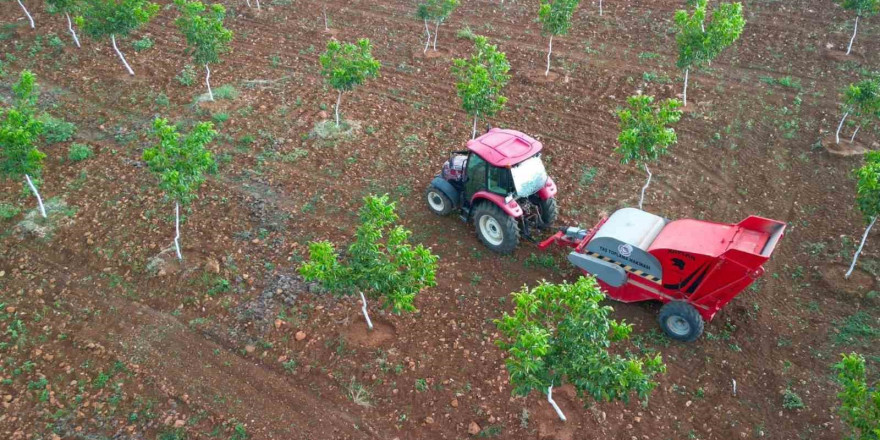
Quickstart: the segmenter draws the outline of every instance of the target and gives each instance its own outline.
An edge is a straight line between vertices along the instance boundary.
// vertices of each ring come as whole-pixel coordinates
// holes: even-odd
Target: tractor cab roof
[[[533,156],[542,150],[542,144],[533,138],[519,131],[504,129],[494,128],[485,134],[468,142],[467,147],[470,151],[478,155],[491,165],[497,167],[509,167],[517,164]]]

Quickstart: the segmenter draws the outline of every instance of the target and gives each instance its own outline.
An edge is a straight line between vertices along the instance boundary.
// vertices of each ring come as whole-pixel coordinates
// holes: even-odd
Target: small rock
[[[280,329],[283,326],[284,322],[284,321],[280,319],[276,319],[274,323],[274,325],[276,329]]]
[[[453,399],[450,403],[450,406],[454,408],[457,408],[459,405],[459,403],[457,399]]]
[[[429,425],[434,423],[434,419],[432,417],[428,416],[429,417],[426,417],[424,421],[425,421],[426,424],[430,424]]]
[[[206,261],[205,266],[205,270],[213,273],[218,274],[220,273],[220,265],[218,261],[214,259],[210,259]]]
[[[329,116],[327,112],[326,111],[322,111],[317,114],[318,118],[322,120],[327,119],[328,119]]]
[[[173,421],[174,420],[172,416],[169,415],[164,421],[164,425],[169,426]]]
[[[4,277],[5,275],[5,271],[0,270],[0,278]]]
[[[301,331],[297,331],[295,335],[295,339],[296,341],[300,341],[304,340],[307,336],[305,332]]]
[[[13,396],[9,394],[4,396],[4,401],[7,402],[11,402],[13,400]]]
[[[181,428],[185,425],[185,421],[181,419],[179,419],[174,422],[174,427],[177,428]]]
[[[468,434],[474,436],[480,433],[481,432],[481,428],[476,422],[472,421],[471,421],[468,427]]]
[[[246,345],[245,347],[245,351],[250,354],[255,352],[256,348],[254,345]]]
[[[16,312],[16,308],[12,306],[8,306],[6,309],[6,312],[10,314],[12,314]]]
[[[685,405],[686,407],[690,407],[692,404],[692,400],[691,402],[690,400],[686,402]]]

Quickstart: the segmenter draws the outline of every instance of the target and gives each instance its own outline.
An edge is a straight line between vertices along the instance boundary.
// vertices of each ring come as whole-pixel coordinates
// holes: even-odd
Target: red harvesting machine
[[[590,230],[571,227],[562,230],[538,245],[542,250],[554,243],[573,248],[568,260],[586,273],[594,276],[611,298],[624,302],[658,300],[664,303],[659,315],[660,327],[673,339],[690,342],[698,338],[703,331],[704,321],[710,321],[720,309],[763,274],[763,265],[769,258],[786,230],[783,222],[752,216],[736,224],[723,224],[691,219],[671,220],[634,208],[624,208],[601,220]]]

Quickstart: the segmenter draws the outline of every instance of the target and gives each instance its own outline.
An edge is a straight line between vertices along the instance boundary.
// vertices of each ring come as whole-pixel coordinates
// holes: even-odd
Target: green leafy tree
[[[850,41],[848,47],[846,54],[849,55],[851,51],[858,30],[858,26],[860,18],[864,17],[866,18],[877,14],[880,10],[880,0],[838,0],[843,8],[855,12],[856,16],[853,33]]]
[[[81,45],[77,34],[73,26],[73,23],[70,14],[76,14],[81,4],[81,0],[46,0],[48,7],[47,9],[50,14],[64,14],[67,20],[68,29],[77,47],[81,47]]]
[[[182,15],[175,22],[185,36],[195,63],[206,66],[206,83],[210,101],[215,101],[210,84],[211,71],[208,64],[220,62],[220,54],[230,51],[229,44],[233,37],[233,32],[225,28],[223,24],[226,14],[226,8],[218,3],[207,7],[198,0],[174,0]]]
[[[325,52],[320,56],[319,60],[322,67],[322,74],[330,85],[339,92],[335,110],[336,127],[340,122],[340,115],[339,110],[343,92],[352,90],[369,79],[377,77],[381,63],[372,57],[370,39],[359,39],[356,44],[350,43],[341,43],[335,40],[329,41]]]
[[[628,353],[624,355],[612,353],[614,345],[628,339],[633,326],[611,319],[612,307],[599,305],[605,297],[594,277],[581,277],[574,283],[554,284],[543,282],[532,289],[525,287],[512,295],[515,308],[512,314],[505,313],[495,323],[502,336],[495,344],[507,352],[506,364],[514,394],[525,396],[535,389],[549,393],[552,387],[567,382],[572,384],[581,396],[588,394],[598,401],[627,400],[633,392],[645,402],[657,384],[654,380],[655,375],[665,372],[665,367],[659,354],[640,358]]]
[[[416,294],[426,288],[435,286],[436,265],[438,258],[422,245],[410,245],[411,232],[399,225],[394,225],[398,220],[394,203],[389,201],[388,195],[364,197],[364,206],[359,211],[360,224],[357,229],[354,242],[349,246],[345,260],[341,260],[332,243],[326,241],[312,242],[309,246],[309,260],[300,267],[300,273],[309,281],[319,281],[326,289],[343,294],[365,294],[372,298],[382,298],[382,307],[395,313],[415,311],[414,301]]]
[[[460,0],[426,0],[417,4],[417,17],[424,20],[427,37],[425,49],[426,52],[431,39],[431,35],[428,26],[428,22],[431,21],[435,23],[435,32],[433,38],[433,50],[436,51],[437,37],[439,30],[439,26],[449,18],[454,10],[460,5]]]
[[[864,155],[864,163],[862,167],[855,171],[855,175],[857,179],[856,194],[856,202],[859,210],[868,224],[848,271],[844,277],[849,278],[856,265],[859,256],[864,246],[870,231],[874,225],[880,212],[880,151],[870,151]]]
[[[682,113],[678,109],[682,106],[681,102],[675,99],[670,99],[654,104],[654,97],[646,95],[639,95],[628,98],[628,108],[618,110],[620,133],[618,137],[618,147],[614,150],[621,155],[621,162],[625,164],[631,162],[643,166],[648,175],[648,180],[642,189],[638,209],[642,209],[645,192],[651,181],[652,176],[647,163],[657,161],[663,155],[667,153],[668,146],[677,142],[677,136],[674,129],[668,126],[679,121]]]
[[[46,218],[46,213],[41,196],[31,177],[38,177],[42,171],[43,161],[46,155],[38,150],[36,144],[43,132],[43,125],[35,116],[37,96],[37,88],[34,74],[27,70],[23,70],[17,83],[13,85],[14,103],[12,107],[4,109],[0,115],[2,119],[0,126],[0,170],[6,178],[18,179],[23,177],[38,201],[41,217]]]
[[[135,75],[117,45],[116,36],[125,37],[150,21],[159,12],[159,6],[147,0],[88,0],[84,4],[77,19],[78,24],[83,27],[84,32],[96,40],[101,40],[109,36],[111,40],[113,48],[121,60],[130,75]]]
[[[842,387],[842,391],[838,395],[841,401],[840,415],[843,421],[849,426],[851,433],[846,439],[851,440],[880,440],[880,390],[877,383],[869,387],[866,372],[865,358],[858,353],[842,354],[842,360],[833,366],[838,372],[838,380]]]
[[[840,144],[840,132],[848,116],[852,115],[858,121],[857,126],[849,142],[854,141],[855,137],[859,130],[863,125],[873,125],[880,117],[880,78],[868,78],[857,83],[851,84],[846,90],[844,94],[844,115],[841,120],[836,131],[836,143]]]
[[[205,181],[204,173],[215,166],[214,155],[205,147],[213,140],[217,133],[210,122],[198,123],[185,137],[178,133],[178,129],[166,119],[156,118],[153,125],[153,135],[158,139],[158,143],[144,151],[143,158],[151,170],[159,179],[159,186],[168,198],[175,201],[175,250],[179,259],[183,259],[180,247],[179,209],[181,204],[187,205],[197,196],[196,192]]]
[[[571,19],[576,8],[579,4],[581,0],[540,0],[540,6],[538,14],[542,27],[542,32],[545,36],[549,34],[549,47],[547,57],[547,67],[545,72],[545,76],[549,75],[553,37],[567,34],[571,26]]]
[[[456,91],[462,102],[463,109],[473,117],[472,139],[476,137],[476,127],[479,118],[486,118],[494,115],[502,109],[507,100],[501,93],[503,88],[508,82],[510,78],[508,74],[510,66],[503,52],[498,51],[497,46],[490,44],[485,36],[477,36],[474,40],[474,51],[469,58],[453,59],[452,73],[456,79]]]
[[[707,0],[696,0],[694,12],[690,14],[684,10],[678,10],[675,14],[674,21],[678,31],[676,39],[679,50],[679,57],[677,61],[677,66],[685,71],[683,98],[684,105],[687,106],[687,90],[690,68],[698,68],[710,62],[715,58],[727,47],[737,40],[744,29],[745,21],[740,3],[722,3],[713,11],[711,20],[706,24],[706,14]]]

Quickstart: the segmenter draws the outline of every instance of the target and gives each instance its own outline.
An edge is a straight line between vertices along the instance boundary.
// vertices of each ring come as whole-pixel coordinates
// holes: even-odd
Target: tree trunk
[[[335,109],[335,114],[336,126],[338,127],[340,123],[339,108],[341,103],[342,91],[343,90],[339,90],[338,93],[338,97]]]
[[[423,53],[426,53],[430,45],[431,41],[431,33],[430,33],[427,19],[424,19],[425,28],[427,37]]]
[[[65,13],[67,19],[68,27],[69,30],[72,35],[73,38],[77,47],[79,48],[81,47],[80,42],[76,33],[72,25],[72,22],[70,17],[68,13]]]
[[[435,25],[435,31],[433,39],[433,50],[436,51],[437,51],[436,45],[437,43],[437,38],[439,30],[440,21],[438,20]]]
[[[249,0],[246,0],[246,3],[249,8],[251,7],[251,4]]]
[[[860,124],[853,133],[849,142],[852,143],[853,143],[857,133],[859,133],[858,132],[860,128]]]
[[[21,0],[17,0],[19,5],[26,15],[29,21],[31,29],[34,29],[35,27],[34,21],[31,15]]]
[[[41,197],[37,189],[30,179],[29,175],[25,174],[26,180],[27,183],[37,199],[41,215],[45,219],[47,216],[43,202]]]
[[[547,66],[545,72],[545,76],[548,76],[550,68],[552,50],[552,46],[553,36],[552,34],[549,41],[549,45],[547,57]]]
[[[838,144],[840,143],[840,139],[839,135],[843,125],[849,113],[850,112],[846,112],[842,118],[837,129],[836,134],[836,143]]]
[[[373,330],[373,325],[369,316],[367,308],[367,302],[365,297],[363,293],[359,291],[360,296],[362,301],[362,312],[364,316],[367,323],[368,327],[369,330]]]
[[[553,386],[552,385],[548,387],[547,399],[556,412],[559,418],[564,422],[567,420],[565,415],[556,403],[552,398],[552,390]]]
[[[179,241],[180,237],[179,226],[179,202],[175,202],[175,236],[174,241],[176,253],[179,260],[182,260],[182,254],[180,248]]]
[[[210,83],[210,79],[211,73],[209,66],[206,62],[205,66],[206,72],[206,79],[205,81],[206,83],[210,101],[214,101],[214,97],[212,91]]]
[[[472,139],[475,139],[476,135],[476,131],[478,118],[478,114],[475,114],[474,117],[472,132]]]
[[[121,51],[118,48],[116,42],[115,35],[111,34],[111,37],[112,45],[114,49],[123,63],[129,74],[133,76],[135,75],[134,72],[129,65]]]
[[[851,52],[852,47],[854,40],[855,40],[858,27],[858,24],[860,16],[858,14],[855,21],[854,31],[853,34],[849,43],[848,49],[846,53],[848,56]]]
[[[689,68],[685,70],[684,86],[683,91],[683,104],[686,108],[687,104],[687,93],[689,74]]]
[[[603,7],[602,0],[599,0],[599,15],[602,16],[603,14]]]
[[[256,0],[256,4],[258,11],[261,10],[260,0]]]
[[[329,21],[327,16],[326,7],[326,3],[323,8],[323,15],[325,27],[325,31],[329,31]]]
[[[856,265],[857,260],[862,250],[870,231],[874,225],[878,217],[876,216],[872,218],[871,222],[866,229],[864,233],[860,244],[855,254],[850,267],[846,274],[845,273],[845,278],[848,280]]]
[[[646,190],[649,186],[652,178],[652,174],[649,169],[646,163],[644,165],[645,170],[648,174],[648,178],[646,184],[642,187],[639,203],[639,208],[641,211],[643,204],[643,202]]]

